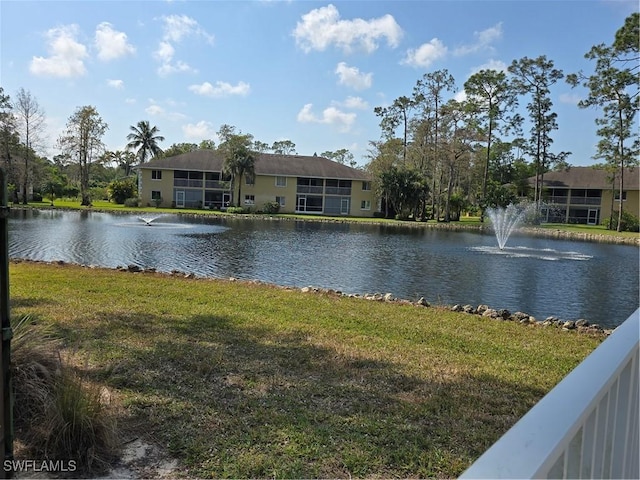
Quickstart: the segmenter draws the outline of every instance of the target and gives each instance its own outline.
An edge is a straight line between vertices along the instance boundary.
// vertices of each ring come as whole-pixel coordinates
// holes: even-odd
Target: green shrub
[[[128,199],[124,200],[124,206],[129,207],[139,207],[140,205],[140,199],[136,198],[126,198]]]
[[[263,213],[268,214],[275,214],[279,213],[280,208],[280,204],[279,203],[274,201],[269,201],[271,202],[266,202],[263,206]]]
[[[415,219],[410,212],[404,211],[406,212],[399,213],[395,215],[395,219],[397,220],[404,221],[416,220]]]
[[[62,196],[68,198],[77,198],[79,194],[80,191],[78,186],[74,185],[69,185],[63,189],[63,193]]]
[[[241,207],[233,206],[231,206],[226,209],[227,213],[236,214],[240,214],[247,213],[247,211],[245,208]]]
[[[128,177],[121,179],[115,180],[109,183],[107,190],[109,200],[113,200],[117,204],[123,204],[127,199],[135,197],[137,193],[136,178]]]
[[[623,209],[620,230],[620,231],[639,232],[640,230],[640,219],[629,212]],[[618,217],[617,213],[614,213],[613,217],[604,221],[604,225],[609,225],[609,228],[613,230],[617,230],[618,222]]]

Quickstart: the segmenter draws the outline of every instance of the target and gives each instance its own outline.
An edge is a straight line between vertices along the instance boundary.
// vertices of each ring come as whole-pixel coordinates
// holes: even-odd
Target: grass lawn
[[[119,404],[123,431],[163,447],[181,463],[177,474],[186,477],[284,478],[411,477],[456,477],[465,469],[603,340],[544,327],[538,328],[451,312],[443,308],[427,308],[291,290],[262,284],[186,278],[59,265],[22,262],[10,264],[11,311],[14,321],[29,313],[35,320],[49,326],[64,340],[66,358],[93,381],[108,387]]]
[[[595,235],[606,235],[630,238],[638,238],[639,234],[638,232],[619,232],[607,229],[605,225],[577,225],[561,224],[547,223],[539,226],[539,228],[554,230],[560,230],[568,232],[581,233]]]

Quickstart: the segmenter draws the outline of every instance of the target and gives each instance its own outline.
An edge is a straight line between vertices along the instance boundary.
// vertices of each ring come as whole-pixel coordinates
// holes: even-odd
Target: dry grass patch
[[[13,326],[14,336],[12,343],[12,372],[15,395],[14,422],[19,454],[27,458],[57,461],[73,461],[72,473],[82,476],[97,472],[106,472],[116,457],[118,441],[115,419],[109,410],[102,387],[85,379],[60,357],[60,343],[49,329],[26,315]]]

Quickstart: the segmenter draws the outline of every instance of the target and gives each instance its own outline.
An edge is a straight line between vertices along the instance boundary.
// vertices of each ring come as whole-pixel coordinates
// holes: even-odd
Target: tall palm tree
[[[251,141],[250,135],[232,135],[230,138],[221,144],[219,148],[224,153],[223,172],[231,176],[231,186],[232,192],[235,179],[238,178],[238,191],[237,206],[241,207],[241,193],[242,177],[245,175],[253,176],[255,172],[255,164],[256,154],[250,149]]]
[[[165,140],[164,136],[158,135],[159,131],[158,127],[151,127],[148,121],[144,120],[137,123],[137,126],[130,126],[131,133],[126,137],[129,142],[126,147],[128,150],[135,150],[140,163],[144,163],[148,157],[154,158],[152,157],[162,154],[162,150],[157,143]]]

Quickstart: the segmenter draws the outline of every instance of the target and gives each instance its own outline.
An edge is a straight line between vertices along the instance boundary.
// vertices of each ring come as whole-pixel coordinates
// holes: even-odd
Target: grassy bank
[[[600,225],[543,224],[534,228],[529,226],[522,229],[525,234],[544,237],[581,240],[597,242],[618,243],[640,246],[640,235],[636,232],[617,232]],[[491,228],[489,222],[481,222],[479,217],[461,217],[460,221],[447,223],[439,222],[432,220],[424,222],[404,221],[381,218],[341,216],[319,216],[295,214],[274,214],[267,217],[285,220],[299,220],[310,221],[366,223],[400,225],[417,228],[444,228],[456,230]],[[225,216],[232,215],[225,212],[199,209],[185,209],[146,207],[132,208],[106,201],[95,201],[91,209],[95,211],[135,214],[168,214]],[[27,205],[16,205],[12,208],[34,208],[47,209],[51,208],[75,210],[87,210],[76,200],[55,200],[53,208],[49,201],[39,202],[32,202]],[[253,215],[259,219],[263,215]]]
[[[183,208],[129,207],[106,201],[95,201],[90,208],[96,211],[137,214],[149,213],[156,214],[201,215],[220,216],[236,215],[222,211],[201,209]],[[439,223],[434,220],[426,222],[400,221],[393,219],[383,218],[348,216],[338,216],[303,214],[282,214],[269,214],[265,216],[286,219],[296,219],[310,221],[345,221],[359,223],[383,223],[417,225],[434,225]],[[31,202],[27,205],[14,205],[14,208],[37,208],[46,209],[53,208],[75,210],[85,210],[89,207],[80,205],[78,200],[56,200],[53,207],[49,201],[37,202]],[[474,226],[481,227],[480,217],[462,217],[460,222],[452,222],[451,224],[461,224],[467,226]],[[256,216],[263,216],[261,213]]]
[[[602,341],[598,338],[455,313],[446,310],[295,291],[262,284],[171,277],[163,275],[24,262],[10,264],[12,319],[27,315],[50,327],[63,339],[68,359],[93,381],[108,387],[121,407],[121,425],[131,434],[165,447],[180,463],[179,475],[190,477],[283,477],[288,478],[405,477],[456,477]]]

